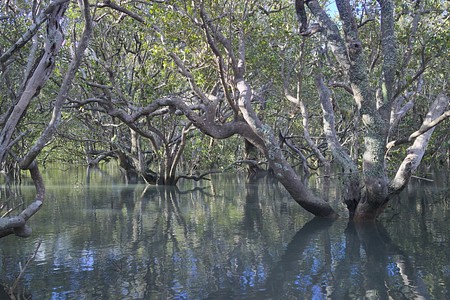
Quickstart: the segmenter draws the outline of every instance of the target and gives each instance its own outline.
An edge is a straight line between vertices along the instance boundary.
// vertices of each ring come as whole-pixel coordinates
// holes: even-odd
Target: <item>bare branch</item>
[[[418,167],[422,159],[436,125],[438,124],[450,116],[450,111],[444,111],[449,104],[449,98],[444,94],[440,94],[433,102],[427,115],[425,118],[421,128],[410,136],[416,136],[413,145],[408,148],[407,155],[400,166],[395,176],[389,184],[389,193],[394,194],[399,193],[408,183],[412,174]]]
[[[430,122],[424,123],[422,125],[418,130],[412,133],[409,137],[396,140],[389,142],[386,147],[387,147],[387,151],[388,151],[393,147],[410,142],[421,135],[424,134],[438,125],[445,120],[450,117],[450,111],[446,111],[441,115]]]
[[[33,162],[29,169],[31,177],[35,185],[36,191],[36,196],[35,200],[24,209],[18,216],[6,218],[0,218],[0,238],[8,235],[13,234],[20,237],[28,237],[32,231],[30,227],[26,224],[27,220],[33,216],[41,207],[43,203],[45,196],[45,188],[44,183],[36,162]]]
[[[342,82],[330,82],[327,84],[331,87],[338,87],[342,88],[348,93],[353,96],[354,94],[352,88],[348,85]]]
[[[220,76],[220,81],[222,85],[227,101],[232,108],[235,114],[236,114],[239,110],[230,93],[228,83],[226,79],[226,74],[224,61],[223,56],[215,42],[212,35],[211,28],[213,28],[211,22],[208,18],[203,8],[202,7],[200,14],[203,24],[203,26],[207,40],[209,46],[212,51],[216,57],[216,60],[218,65],[218,69]],[[218,30],[214,28],[215,33]]]
[[[112,1],[110,0],[105,0],[107,1],[97,3],[97,5],[96,6],[100,8],[108,7],[112,9],[116,10],[125,14],[138,21],[142,23],[145,23],[144,19],[137,14],[125,8],[118,5]]]
[[[360,28],[364,26],[365,25],[370,22],[375,21],[375,20],[374,18],[370,18],[368,19],[367,19],[363,21],[359,24],[358,23],[358,28]]]
[[[283,6],[280,4],[281,5],[277,8],[269,8],[267,9],[260,5],[257,6],[262,12],[268,16],[273,13],[281,12],[282,10],[287,9],[290,7],[288,6]]]

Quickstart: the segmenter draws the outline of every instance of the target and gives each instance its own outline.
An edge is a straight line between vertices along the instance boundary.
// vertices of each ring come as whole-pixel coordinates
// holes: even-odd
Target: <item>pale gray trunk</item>
[[[75,54],[71,61],[55,101],[51,120],[41,135],[22,160],[21,163],[21,168],[26,169],[29,164],[33,161],[49,141],[53,138],[60,123],[63,105],[66,100],[67,95],[71,88],[74,78],[84,56],[84,53],[88,45],[91,36],[92,28],[92,23],[89,11],[89,7],[88,3],[84,3],[83,7],[82,7],[85,20],[84,30],[80,40],[76,48]],[[61,35],[63,34],[61,30]],[[56,39],[56,32],[55,37]]]
[[[433,127],[422,134],[416,137],[412,145],[407,150],[407,154],[397,171],[395,176],[390,183],[390,194],[395,194],[401,191],[407,184],[411,176],[417,169],[422,159],[435,127]],[[439,94],[431,106],[430,109],[425,118],[421,127],[427,127],[434,121],[444,114],[445,109],[449,106],[449,98],[444,94]]]
[[[252,98],[251,89],[242,77],[238,77],[236,81],[240,95],[238,105],[246,121],[254,131],[261,139],[263,143],[259,146],[263,151],[274,174],[297,203],[310,212],[317,216],[335,218],[337,215],[328,203],[324,200],[314,195],[303,183],[292,167],[286,160],[274,136],[271,128],[261,122],[252,108],[250,103]]]
[[[40,209],[45,199],[45,185],[36,161],[37,156],[45,145],[53,136],[59,121],[61,108],[81,60],[88,42],[92,28],[88,1],[84,0],[80,5],[82,9],[85,20],[85,26],[82,38],[76,50],[76,54],[71,63],[59,92],[58,95],[53,116],[47,128],[41,135],[36,143],[20,163],[21,169],[28,169],[35,186],[36,192],[35,200],[16,217],[12,217],[0,218],[0,237],[12,234],[23,237],[28,237],[31,233],[31,229],[26,222],[32,216]],[[59,22],[63,16],[69,4],[69,1],[54,1],[46,10],[47,16],[47,37],[43,55],[34,71],[26,82],[24,90],[0,134],[0,162],[4,162],[10,147],[10,141],[18,123],[25,112],[31,101],[38,93],[50,76],[54,68],[56,57],[64,39],[63,31]]]
[[[25,88],[13,110],[6,122],[0,133],[0,162],[4,161],[10,146],[11,139],[16,127],[29,105],[31,101],[38,93],[50,76],[55,66],[54,62],[60,48],[64,40],[63,34],[59,22],[67,8],[68,2],[64,3],[54,7],[51,13],[48,17],[47,31],[48,35],[45,42],[44,53],[39,62],[35,70],[26,83]]]
[[[322,34],[326,37],[335,57],[348,76],[354,99],[360,112],[364,128],[364,144],[362,177],[365,187],[365,193],[357,204],[355,215],[359,218],[372,218],[376,217],[378,209],[384,202],[388,193],[388,182],[384,158],[387,132],[386,121],[377,109],[375,90],[370,84],[367,76],[368,70],[363,53],[362,44],[358,36],[358,30],[349,0],[336,0],[336,4],[342,24],[344,39],[337,26],[329,17],[316,0],[308,1],[308,6],[323,27]],[[390,70],[392,60],[388,60],[384,68],[385,74],[389,73],[388,78],[393,75]],[[385,14],[391,14],[393,10],[385,9]],[[365,207],[362,211],[359,206]]]
[[[331,100],[331,92],[324,82],[322,74],[319,71],[315,77],[315,81],[321,103],[321,105],[323,116],[323,127],[328,146],[337,162],[342,167],[343,197],[343,201],[346,205],[349,211],[350,217],[353,217],[355,211],[361,196],[361,192],[359,172],[356,164],[338,140],[335,127],[335,116]]]

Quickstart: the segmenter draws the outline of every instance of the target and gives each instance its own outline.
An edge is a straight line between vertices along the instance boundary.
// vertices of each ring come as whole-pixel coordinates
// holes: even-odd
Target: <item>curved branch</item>
[[[225,75],[224,60],[222,55],[213,39],[211,31],[211,23],[208,18],[203,8],[201,8],[200,15],[203,22],[203,26],[207,40],[208,44],[210,47],[216,58],[218,66],[218,70],[220,75],[220,79],[227,101],[232,108],[235,114],[238,112],[238,108],[234,102],[229,90],[227,82]]]
[[[20,237],[27,237],[31,235],[32,230],[26,223],[41,207],[43,203],[45,196],[45,186],[40,172],[38,166],[36,162],[33,162],[29,168],[30,174],[35,186],[36,190],[36,195],[35,200],[24,209],[18,216],[6,218],[0,218],[0,238],[8,235],[13,234]]]
[[[421,128],[413,134],[416,138],[412,146],[409,147],[407,151],[407,155],[400,166],[395,176],[389,184],[389,194],[392,195],[399,193],[407,185],[412,174],[418,167],[422,159],[436,125],[438,124],[450,116],[450,111],[443,112],[449,104],[449,98],[444,94],[439,94],[432,104],[430,109],[425,118]],[[425,131],[422,134],[421,131]]]
[[[353,96],[354,96],[354,94],[352,88],[348,85],[342,82],[331,82],[327,84],[331,87],[337,87],[342,88],[348,93]]]
[[[120,12],[131,17],[132,18],[142,23],[145,23],[144,19],[135,13],[125,8],[118,5],[110,0],[106,0],[103,2],[98,2],[96,6],[100,8],[102,8],[107,7]]]
[[[396,140],[389,142],[386,147],[388,152],[392,147],[393,147],[411,142],[411,141],[424,134],[438,125],[445,120],[450,117],[450,111],[447,111],[443,113],[438,117],[431,121],[426,123],[424,122],[418,130],[412,133],[409,137]]]

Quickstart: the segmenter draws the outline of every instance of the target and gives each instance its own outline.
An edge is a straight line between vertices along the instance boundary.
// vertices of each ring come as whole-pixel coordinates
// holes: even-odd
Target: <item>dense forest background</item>
[[[32,232],[25,223],[43,205],[46,187],[38,168],[50,163],[81,163],[94,167],[113,160],[118,162],[128,183],[145,182],[149,184],[174,185],[181,179],[202,180],[207,173],[242,167],[252,176],[268,173],[276,177],[297,203],[316,216],[335,218],[337,214],[324,197],[311,192],[303,179],[319,170],[342,182],[342,197],[351,218],[372,220],[378,216],[392,197],[402,191],[418,168],[434,165],[449,167],[450,158],[448,74],[450,35],[448,1],[349,1],[226,1],[163,1],[92,1],[84,0],[26,1],[2,0],[0,14],[0,159],[3,181],[7,187],[18,183],[24,171],[28,171],[36,187],[36,201],[19,208],[8,205],[8,191],[3,191],[1,200],[0,236],[12,235],[27,236]]]

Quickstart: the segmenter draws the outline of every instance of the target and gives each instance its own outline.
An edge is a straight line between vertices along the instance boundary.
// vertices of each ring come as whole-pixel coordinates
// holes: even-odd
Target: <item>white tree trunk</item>
[[[395,176],[390,183],[390,193],[392,194],[400,192],[407,184],[411,176],[417,169],[422,159],[435,127],[434,127],[420,135],[415,139],[413,144],[407,149],[407,154],[400,166]],[[432,104],[423,122],[421,127],[426,127],[431,123],[441,116],[442,116],[449,104],[449,98],[444,94],[439,94]]]

